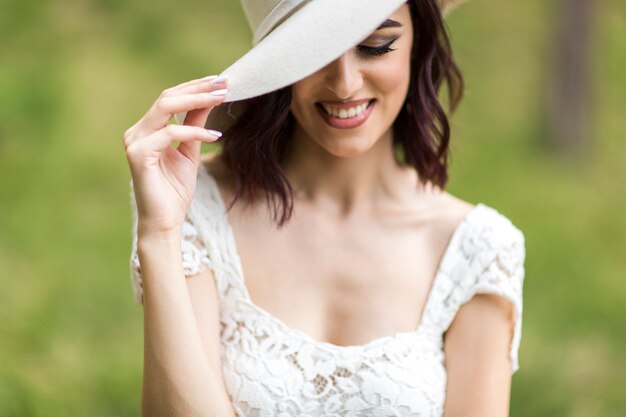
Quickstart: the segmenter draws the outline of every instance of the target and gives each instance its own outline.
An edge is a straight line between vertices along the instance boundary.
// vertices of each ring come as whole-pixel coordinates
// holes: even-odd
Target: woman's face
[[[409,6],[405,3],[378,29],[356,47],[348,51],[335,61],[308,77],[292,85],[292,97],[291,110],[299,126],[314,141],[328,152],[339,157],[348,157],[358,155],[368,150],[389,130],[405,102],[410,80],[410,63],[413,40],[413,29]]]

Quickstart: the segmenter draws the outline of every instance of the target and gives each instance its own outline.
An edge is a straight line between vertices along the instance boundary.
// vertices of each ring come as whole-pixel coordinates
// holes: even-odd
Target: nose
[[[363,76],[358,63],[352,53],[347,52],[327,66],[326,71],[327,72],[325,81],[328,89],[332,91],[336,97],[342,100],[348,100],[354,97],[358,91],[363,87]]]

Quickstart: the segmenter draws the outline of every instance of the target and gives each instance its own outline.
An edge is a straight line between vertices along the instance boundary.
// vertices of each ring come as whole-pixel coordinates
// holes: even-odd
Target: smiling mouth
[[[348,108],[339,108],[331,106],[321,103],[316,103],[317,108],[318,107],[328,115],[343,120],[348,119],[355,118],[359,116],[365,112],[373,103],[376,99],[372,99],[365,103]]]
[[[329,127],[336,129],[354,129],[359,127],[366,123],[377,105],[377,99],[368,100],[364,99],[346,103],[332,102],[316,102],[315,106],[320,116]]]

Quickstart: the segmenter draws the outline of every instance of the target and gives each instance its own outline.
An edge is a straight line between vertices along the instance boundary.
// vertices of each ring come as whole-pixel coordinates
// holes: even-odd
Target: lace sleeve
[[[464,241],[462,245],[462,251],[467,262],[459,266],[452,275],[455,282],[449,300],[453,311],[446,322],[448,326],[462,304],[466,303],[475,295],[481,293],[490,293],[499,295],[509,300],[513,304],[515,311],[514,333],[511,341],[509,354],[513,374],[519,369],[518,352],[521,340],[522,322],[522,292],[525,273],[525,238],[522,232],[503,216],[499,214],[497,218],[490,217],[488,222],[476,228]]]
[[[499,247],[495,258],[478,278],[473,290],[473,294],[482,293],[494,293],[503,296],[513,304],[515,309],[515,316],[514,332],[510,347],[509,355],[512,363],[512,373],[516,372],[519,368],[518,352],[521,340],[522,312],[523,300],[522,296],[523,282],[525,274],[524,264],[525,260],[525,241],[523,233],[515,228],[511,238]]]
[[[196,228],[188,214],[182,226],[181,248],[182,254],[182,265],[185,276],[189,276],[194,275],[200,272],[207,266],[212,266],[206,250],[199,236]],[[131,282],[134,294],[136,304],[143,304],[143,289],[141,272],[141,268],[137,252],[137,228],[138,222],[137,215],[137,211],[133,189],[131,180],[131,189],[130,194],[131,200],[132,222],[132,244],[130,262]]]

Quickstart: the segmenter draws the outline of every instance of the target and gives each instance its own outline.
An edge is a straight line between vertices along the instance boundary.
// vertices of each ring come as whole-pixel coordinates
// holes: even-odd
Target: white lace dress
[[[220,302],[221,342],[221,361],[225,384],[235,411],[240,416],[420,416],[439,417],[443,413],[447,376],[444,365],[443,334],[450,325],[461,305],[478,293],[493,293],[501,295],[513,303],[517,314],[514,335],[509,349],[513,373],[518,369],[518,350],[521,336],[522,290],[524,275],[525,243],[523,233],[504,216],[492,208],[481,203],[476,205],[456,228],[444,253],[427,299],[420,323],[415,330],[378,338],[362,345],[342,346],[318,341],[304,333],[290,327],[253,303],[245,286],[241,263],[231,228],[227,221],[224,203],[214,178],[200,165],[197,190],[183,227],[182,248],[185,275],[193,275],[208,266],[215,276]],[[136,251],[136,211],[131,181],[131,203],[134,219],[132,252],[130,262],[132,283],[137,303],[142,303],[141,271]]]

